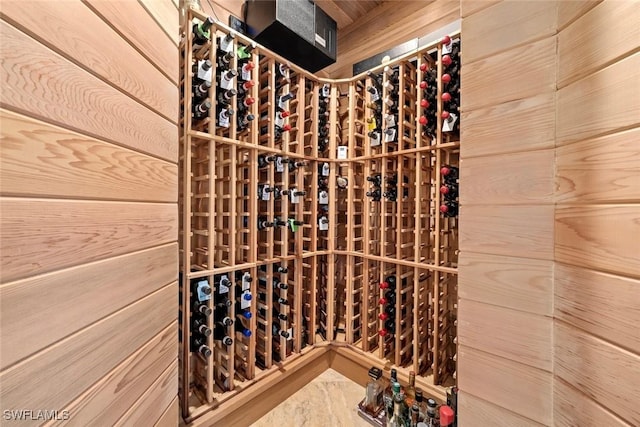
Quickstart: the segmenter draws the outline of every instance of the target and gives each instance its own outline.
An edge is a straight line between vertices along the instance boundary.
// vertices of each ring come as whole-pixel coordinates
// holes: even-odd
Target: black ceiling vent
[[[307,0],[249,0],[246,5],[246,21],[249,35],[257,42],[268,48],[299,66],[311,72],[315,72],[335,62],[337,51],[337,31],[336,22],[314,3]]]

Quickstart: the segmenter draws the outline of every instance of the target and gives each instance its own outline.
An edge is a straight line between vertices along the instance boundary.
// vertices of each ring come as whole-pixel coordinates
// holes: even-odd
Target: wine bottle
[[[258,217],[258,230],[266,230],[266,229],[274,226],[274,224],[273,222],[269,222],[266,217]]]
[[[202,338],[194,338],[193,340],[193,344],[192,348],[200,354],[206,358],[210,357],[212,353],[211,349],[207,346],[206,340]]]
[[[230,126],[230,122],[231,118],[234,113],[234,110],[230,108],[223,108],[218,115],[217,125],[220,127],[227,128]]]
[[[193,86],[193,99],[196,101],[200,101],[208,97],[209,95],[209,91],[212,85],[210,81],[204,81]]]
[[[231,301],[225,296],[224,295],[216,304],[216,309],[219,310],[227,310],[232,305],[232,301]]]
[[[235,322],[235,330],[237,333],[241,333],[242,335],[246,337],[250,337],[252,334],[251,330],[247,328],[240,322]]]
[[[253,49],[257,46],[254,42],[249,45],[242,45],[238,46],[237,51],[237,55],[239,59],[239,60],[246,61],[251,57],[251,53]]]
[[[241,308],[240,304],[236,304],[235,307],[235,313],[238,318],[242,318],[246,320],[247,320],[251,319],[252,315],[249,308],[243,309]]]
[[[216,325],[218,325],[222,327],[227,327],[233,325],[234,322],[232,318],[226,315],[222,316],[218,316],[221,317],[217,320],[216,321]]]
[[[198,77],[199,68],[203,73],[207,73],[212,67],[211,61],[207,59],[203,61],[196,61],[193,65],[192,70],[194,74],[193,80],[193,84],[199,84],[206,81],[210,82],[210,78],[205,79]]]
[[[203,315],[208,316],[212,314],[212,310],[205,304],[198,302],[199,301],[194,301],[192,310],[194,313],[198,313]]]
[[[227,52],[223,54],[218,56],[218,60],[217,64],[220,70],[221,71],[228,70],[231,65],[231,62],[234,56],[233,52]]]
[[[445,165],[441,167],[440,172],[441,174],[444,178],[445,182],[451,183],[455,183],[459,176],[459,171],[457,167],[448,165]]]
[[[193,107],[193,113],[192,115],[195,120],[200,120],[206,118],[212,105],[208,98],[198,103],[195,103]]]
[[[457,184],[453,183],[446,183],[446,182],[442,184],[440,188],[440,192],[446,199],[453,200],[457,197],[458,193],[458,188]]]
[[[283,321],[287,321],[289,317],[285,314],[280,313],[275,307],[272,310],[272,314],[274,319],[282,320]],[[260,313],[265,319],[267,315],[267,308],[263,307],[262,306],[259,310]]]
[[[347,189],[348,185],[348,179],[344,177],[340,176],[338,176],[337,179],[336,184],[337,182],[337,188],[341,190]]]
[[[227,334],[226,328],[221,327],[217,325],[214,331],[214,340],[219,341],[221,341],[223,345],[229,346],[233,344],[233,339],[229,336]],[[238,324],[239,322],[235,323]]]
[[[192,28],[193,34],[193,46],[194,50],[201,48],[205,44],[210,40],[211,36],[211,27],[215,22],[212,17],[208,17],[204,21],[199,23],[195,23]]]
[[[458,203],[454,201],[444,200],[442,204],[440,206],[440,212],[446,217],[456,217],[458,214]]]
[[[379,187],[381,186],[382,180],[381,174],[377,174],[367,177],[367,181],[370,182],[372,182],[374,186]]]
[[[274,263],[273,268],[274,272],[278,273],[285,274],[288,272],[288,267],[275,264]]]
[[[281,329],[279,324],[277,323],[279,322],[274,322],[272,326],[272,329],[274,337],[279,335],[280,336],[284,338],[289,338],[290,336],[289,332]]]
[[[234,88],[226,90],[219,91],[217,99],[218,99],[219,104],[225,105],[225,106],[229,104],[231,101],[233,97],[237,95],[237,91]]]
[[[254,85],[254,81],[246,81],[238,85],[238,88],[237,93],[239,98],[243,99],[247,96]]]
[[[287,221],[283,220],[278,217],[274,217],[274,226],[279,227],[285,227],[288,225]]]
[[[234,69],[230,69],[221,73],[220,76],[219,82],[221,87],[225,87],[226,85],[230,84],[229,82],[235,78],[238,74],[236,70]]]
[[[248,114],[243,116],[241,115],[237,115],[238,119],[237,132],[241,132],[247,129],[252,121],[256,118],[253,114]]]
[[[205,337],[209,337],[212,333],[211,329],[207,326],[206,317],[198,316],[194,318],[193,323],[193,330],[198,333]]]
[[[276,157],[273,155],[259,155],[258,158],[258,166],[259,168],[263,168],[267,167],[272,163],[275,161]]]
[[[297,169],[303,167],[304,167],[308,164],[307,163],[306,161],[295,161],[291,160],[290,162],[289,160],[289,171],[292,172]]]

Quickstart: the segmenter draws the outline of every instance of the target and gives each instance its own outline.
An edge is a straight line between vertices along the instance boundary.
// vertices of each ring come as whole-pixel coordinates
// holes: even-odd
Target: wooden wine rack
[[[423,94],[418,84],[424,79],[423,63],[443,76],[440,41],[385,65],[398,69],[398,141],[371,146],[369,133],[372,75],[362,74],[349,79],[335,80],[318,78],[259,45],[253,49],[250,96],[257,101],[248,108],[256,118],[241,132],[233,115],[229,127],[216,127],[216,44],[231,31],[220,23],[213,24],[211,42],[197,51],[192,50],[192,21],[208,18],[197,11],[190,9],[181,46],[182,118],[180,122],[180,212],[181,371],[180,392],[184,418],[191,421],[238,395],[256,381],[274,381],[272,374],[319,346],[333,345],[354,350],[360,359],[382,367],[395,366],[404,378],[410,370],[417,372],[419,384],[438,390],[455,383],[458,218],[445,218],[439,214],[442,164],[459,166],[459,133],[442,133],[441,105],[438,101],[436,136],[425,136],[421,122]],[[214,314],[220,297],[215,291],[223,275],[232,281],[227,297],[234,303],[228,315],[252,332],[249,337],[228,328],[234,344],[226,346],[211,336],[206,339],[212,353],[208,358],[190,349],[192,281],[206,279],[214,290],[207,304]],[[213,105],[207,118],[196,123],[191,118],[193,65],[198,58],[211,60],[213,80],[209,95]],[[395,334],[381,336],[381,283],[389,276],[397,277]],[[243,273],[251,274],[249,320],[236,314],[237,286]],[[294,93],[288,104],[290,130],[276,139],[275,126],[279,94]],[[282,189],[295,188],[305,192],[295,204],[285,197],[261,200],[258,186],[265,183]],[[396,201],[367,197],[371,183],[365,178],[381,174],[381,192],[396,188]],[[287,164],[258,168],[258,158],[267,154],[306,164],[290,172]],[[257,222],[260,218],[301,219],[303,226],[277,226],[258,231]],[[319,111],[328,111],[328,147],[319,150]],[[382,99],[389,95],[388,77],[381,66],[370,71],[383,75]],[[329,204],[319,198],[319,179],[327,178]],[[288,303],[278,305],[286,320],[276,318],[274,298],[284,298]],[[236,34],[233,47],[252,44],[251,40]],[[319,228],[319,217],[328,218],[328,230]],[[289,339],[275,333],[274,321],[280,331],[290,331]],[[277,71],[282,64],[289,70],[286,80]],[[347,188],[338,188],[337,177],[347,179]],[[213,315],[207,317],[209,329],[215,330]],[[238,68],[238,58],[234,54],[230,68]],[[284,282],[286,289],[273,286],[274,280]],[[231,109],[237,107],[237,95],[230,100]],[[278,273],[276,266],[287,267],[287,274]],[[395,185],[388,180],[395,173]],[[438,82],[438,98],[443,89]],[[456,44],[460,35],[452,34]]]

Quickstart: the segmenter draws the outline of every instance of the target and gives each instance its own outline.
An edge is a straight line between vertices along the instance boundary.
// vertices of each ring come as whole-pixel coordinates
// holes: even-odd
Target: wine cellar
[[[0,9],[0,426],[327,427],[639,426],[640,218],[640,9],[634,0],[74,0],[59,1],[7,0]]]
[[[458,229],[460,38],[456,33],[405,57],[346,80],[321,79],[192,9],[182,46],[182,103],[184,111],[181,133],[181,316],[183,409],[194,408],[194,414],[224,401],[240,385],[285,365],[317,344],[343,343],[370,357],[373,364],[394,366],[407,376],[411,370],[441,398],[445,387],[455,385]],[[198,25],[206,27],[209,37],[198,39]]]

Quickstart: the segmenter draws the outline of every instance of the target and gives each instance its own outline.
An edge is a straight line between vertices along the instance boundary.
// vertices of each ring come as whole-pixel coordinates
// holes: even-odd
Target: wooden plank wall
[[[411,39],[423,36],[457,20],[460,19],[460,0],[389,0],[376,7],[354,22],[338,30],[338,59],[336,63],[322,70],[332,78],[342,78],[351,77],[353,64],[387,49],[405,42]]]
[[[606,0],[591,3],[591,7],[569,8],[562,4],[559,17],[557,84],[556,171],[554,325],[554,413],[556,426],[640,426],[640,335],[640,183],[640,83],[640,9],[635,2]],[[601,38],[603,32],[614,28],[614,33],[606,41]]]
[[[459,419],[462,427],[484,425],[553,426],[553,279],[554,251],[554,193],[556,45],[556,23],[557,3],[553,1],[461,1],[462,22],[461,175],[460,242],[458,328],[458,384],[460,388]]]
[[[0,250],[2,257],[0,268],[0,398],[3,410],[69,410],[70,419],[56,424],[81,425],[178,425],[177,315],[178,311],[177,260],[178,59],[177,54],[178,8],[172,0],[135,1],[67,0],[62,7],[58,2],[3,2],[0,18],[1,93],[0,98]],[[44,422],[32,419],[14,425],[38,425]]]

